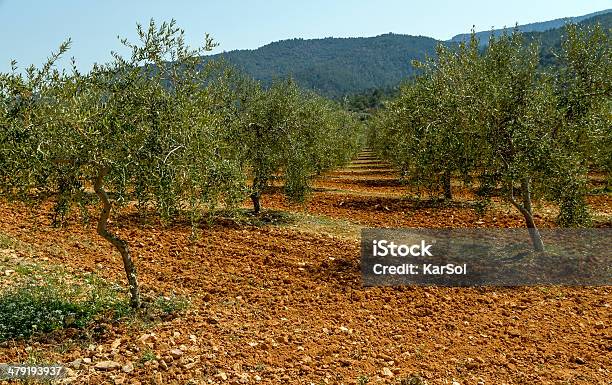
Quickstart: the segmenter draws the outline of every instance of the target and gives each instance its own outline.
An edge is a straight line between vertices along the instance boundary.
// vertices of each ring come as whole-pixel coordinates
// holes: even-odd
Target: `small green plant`
[[[106,284],[102,281],[91,278],[82,282],[69,281],[66,277],[57,272],[42,277],[28,276],[27,279],[0,293],[0,340],[29,338],[34,335],[53,331],[65,327],[85,328],[101,318],[115,320],[129,314],[130,310],[126,296]]]
[[[166,296],[160,296],[155,299],[153,305],[153,309],[160,311],[165,315],[170,315],[175,314],[187,308],[189,304],[187,299],[181,297],[175,296],[168,297]]]
[[[14,246],[15,241],[11,238],[5,235],[0,233],[0,248],[4,249],[9,248]]]
[[[483,217],[486,213],[487,211],[491,209],[492,203],[490,199],[480,199],[476,201],[475,201],[473,205],[474,210],[476,214],[480,217]]]
[[[364,385],[369,383],[370,381],[369,377],[366,375],[360,375],[357,379],[356,381],[357,385]]]
[[[140,359],[140,361],[143,365],[146,362],[156,360],[157,358],[156,354],[152,351],[150,350],[144,351]]]

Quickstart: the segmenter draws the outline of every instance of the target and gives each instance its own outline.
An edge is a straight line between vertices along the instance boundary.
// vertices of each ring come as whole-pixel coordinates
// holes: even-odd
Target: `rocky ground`
[[[76,328],[33,340],[4,342],[0,347],[0,362],[30,362],[38,357],[70,367],[68,381],[77,384],[435,384],[609,384],[612,374],[611,287],[442,288],[433,287],[363,288],[359,271],[359,228],[364,227],[522,227],[520,215],[499,200],[484,215],[478,215],[470,203],[470,194],[457,183],[457,197],[451,205],[405,198],[414,192],[398,183],[395,171],[365,152],[352,165],[317,178],[314,194],[305,205],[290,204],[275,190],[263,197],[264,208],[292,212],[293,221],[262,226],[219,222],[203,228],[195,240],[188,225],[174,224],[165,227],[137,222],[128,209],[115,219],[114,230],[130,242],[145,294],[187,297],[191,305],[171,319],[149,323],[127,322],[101,325],[101,332],[83,339]],[[123,284],[123,272],[119,255],[95,233],[95,229],[72,222],[60,229],[48,226],[48,209],[30,210],[19,204],[2,202],[0,206],[0,232],[16,242],[2,249],[23,263],[60,265],[75,273],[94,272],[109,281]],[[609,195],[590,197],[599,217],[611,215],[612,199]],[[554,208],[541,205],[537,219],[542,227],[554,226]]]

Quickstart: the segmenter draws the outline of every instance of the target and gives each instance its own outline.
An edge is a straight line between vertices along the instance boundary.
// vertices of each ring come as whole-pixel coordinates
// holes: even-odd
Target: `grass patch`
[[[154,351],[150,350],[144,351],[139,361],[141,363],[139,364],[144,364],[145,362],[152,361],[157,359],[157,357]]]
[[[131,308],[126,288],[116,284],[112,284],[91,273],[76,275],[68,273],[61,267],[42,264],[22,264],[14,267],[15,272],[0,292],[0,342],[8,340],[25,339],[41,336],[57,330],[67,328],[76,329],[78,334],[88,335],[91,330],[95,334],[99,325],[126,321],[146,326],[150,321],[159,320],[163,321],[171,319],[188,307],[189,303],[186,298],[175,296],[154,296],[149,299],[143,298],[145,308],[136,310]],[[9,278],[0,276],[0,280]]]
[[[48,333],[61,328],[68,327],[83,329],[101,320],[114,321],[126,316],[131,312],[128,299],[121,291],[92,276],[77,281],[66,275],[56,273],[42,277],[30,276],[0,293],[0,341],[12,339],[26,339],[39,334]]]
[[[159,296],[155,298],[150,306],[150,310],[152,314],[157,314],[163,319],[170,319],[187,308],[190,305],[187,299],[182,297],[176,296],[166,297],[168,296]]]
[[[225,225],[248,226],[252,226],[259,227],[269,225],[285,225],[294,223],[295,219],[292,214],[284,211],[276,210],[262,210],[259,214],[255,214],[251,209],[235,209],[233,210],[220,210],[211,212],[209,217],[213,225]]]

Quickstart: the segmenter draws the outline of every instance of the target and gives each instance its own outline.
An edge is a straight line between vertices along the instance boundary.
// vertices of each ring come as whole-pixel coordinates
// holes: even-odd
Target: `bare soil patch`
[[[90,340],[37,340],[7,342],[0,345],[0,362],[27,362],[34,357],[71,366],[73,383],[176,384],[240,383],[333,384],[377,383],[396,384],[419,377],[428,384],[570,384],[608,384],[611,377],[612,336],[610,303],[612,288],[521,287],[517,288],[440,288],[434,287],[362,288],[359,270],[359,243],[354,233],[361,226],[410,227],[522,227],[521,217],[501,204],[481,216],[463,199],[448,204],[407,199],[396,194],[369,196],[361,192],[383,193],[400,188],[392,183],[389,172],[367,163],[368,171],[357,162],[336,174],[338,181],[321,178],[318,186],[352,188],[351,193],[319,191],[304,206],[287,203],[277,190],[263,197],[263,207],[293,211],[299,220],[292,224],[256,226],[218,222],[200,229],[198,239],[193,239],[189,225],[179,223],[166,226],[134,220],[114,223],[114,230],[129,241],[145,293],[187,296],[192,305],[177,318],[144,326],[123,323],[104,325],[104,332]],[[95,272],[107,280],[125,284],[119,255],[95,233],[95,229],[71,222],[64,228],[49,228],[48,206],[31,212],[22,205],[2,202],[0,206],[0,233],[20,241],[14,247],[35,260],[64,265],[78,272]],[[121,367],[108,371],[95,367],[102,361],[118,362]],[[610,197],[590,197],[601,208],[610,208]],[[540,226],[555,226],[549,217],[538,217]],[[129,208],[121,215],[133,215]]]

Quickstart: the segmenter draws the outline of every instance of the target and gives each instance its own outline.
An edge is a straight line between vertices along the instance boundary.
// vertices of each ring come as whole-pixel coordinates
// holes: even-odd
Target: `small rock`
[[[573,361],[576,363],[581,365],[586,364],[586,361],[582,358],[577,356],[575,357],[574,357]]]
[[[163,379],[162,374],[161,372],[157,372],[155,375],[155,380],[154,380],[156,385],[163,385]]]
[[[259,382],[260,381],[263,379],[258,375],[255,375],[254,377],[255,381]]]
[[[462,385],[460,383],[456,381],[452,381],[451,385]]]
[[[83,361],[83,359],[79,358],[69,363],[71,364],[68,365],[74,369],[78,370],[80,367]]]
[[[387,367],[384,367],[382,370],[383,377],[384,376],[389,377],[393,377],[394,375],[392,371]]]
[[[174,359],[178,359],[179,358],[183,355],[183,351],[177,348],[175,348],[170,350],[170,354]]]
[[[114,350],[118,348],[121,343],[121,339],[120,338],[116,338],[118,339],[115,339],[111,345],[111,349]]]
[[[119,369],[122,365],[117,362],[113,361],[101,361],[94,365],[94,367],[98,370],[103,370],[110,371]]]
[[[220,378],[225,381],[228,377],[226,373],[222,371],[219,371],[217,375]]]
[[[133,371],[134,370],[134,366],[133,366],[132,362],[127,362],[126,364],[122,366],[122,371],[126,373],[129,373]]]
[[[92,358],[86,357],[82,359],[82,362],[88,364],[90,364],[92,362],[91,359]]]
[[[159,363],[160,367],[165,370],[167,371],[168,370],[168,366],[166,362],[164,361],[166,360],[160,360]]]

